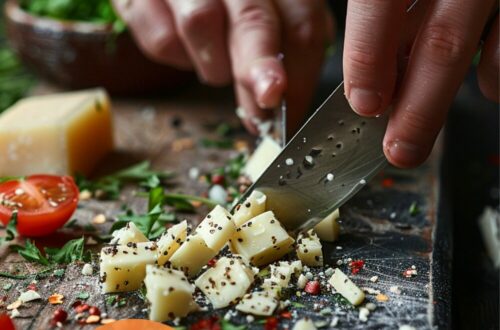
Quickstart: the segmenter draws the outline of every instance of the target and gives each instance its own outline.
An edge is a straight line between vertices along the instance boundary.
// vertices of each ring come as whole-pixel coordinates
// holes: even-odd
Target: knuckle
[[[372,72],[377,66],[381,61],[374,52],[369,50],[370,48],[367,44],[363,47],[358,47],[358,49],[352,49],[347,52],[347,60],[351,67],[356,71],[368,72]]]
[[[177,41],[176,37],[173,33],[166,31],[158,31],[155,33],[151,33],[144,41],[144,49],[147,54],[154,59],[163,61],[166,60],[168,55],[173,48],[176,47]]]
[[[433,136],[435,133],[435,120],[427,114],[422,111],[407,111],[402,117],[403,125],[400,127],[406,127],[405,131],[409,134],[416,132],[418,132],[420,136]]]
[[[424,30],[422,37],[424,47],[428,54],[429,60],[440,66],[446,66],[448,67],[453,66],[464,59],[467,54],[467,48],[465,38],[455,31],[458,30],[449,26],[440,24],[442,25],[431,25]]]
[[[207,3],[197,7],[180,13],[179,18],[179,26],[181,31],[186,34],[191,36],[196,34],[205,29],[216,21],[220,19],[220,9],[217,5],[207,2]]]
[[[276,30],[276,25],[272,16],[272,15],[256,4],[248,4],[243,7],[239,13],[235,28],[248,30],[255,29]]]

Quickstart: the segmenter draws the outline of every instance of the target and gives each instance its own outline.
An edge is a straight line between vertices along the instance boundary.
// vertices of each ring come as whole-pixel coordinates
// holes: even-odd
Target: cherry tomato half
[[[64,225],[69,219],[74,212],[77,206],[79,193],[78,189],[72,177],[66,176],[44,175],[34,175],[21,179],[8,181],[0,184],[0,221],[7,225],[12,216],[12,213],[17,209],[17,229],[20,234],[24,236],[43,236],[51,233]]]
[[[5,330],[15,330],[15,327],[10,317],[6,314],[0,314],[0,329]]]

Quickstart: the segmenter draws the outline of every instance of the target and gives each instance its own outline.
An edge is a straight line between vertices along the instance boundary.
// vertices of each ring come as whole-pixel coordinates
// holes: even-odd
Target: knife
[[[289,231],[308,230],[347,201],[387,164],[382,148],[382,141],[387,123],[387,116],[372,118],[361,117],[352,110],[344,94],[343,83],[341,83],[286,145],[284,149],[257,181],[247,191],[242,200],[254,190],[258,190],[267,195],[267,209],[273,211],[278,219]]]

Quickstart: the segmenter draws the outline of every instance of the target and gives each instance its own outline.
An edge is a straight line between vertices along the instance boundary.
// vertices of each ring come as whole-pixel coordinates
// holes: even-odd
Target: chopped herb
[[[88,223],[83,226],[83,230],[87,232],[95,232],[96,230],[96,228],[91,224]]]
[[[300,303],[296,302],[291,302],[291,305],[296,308],[302,308],[306,307],[306,306]]]
[[[64,264],[70,263],[74,261],[79,260],[87,261],[90,259],[88,254],[84,254],[84,239],[83,235],[80,239],[76,239],[68,241],[62,248],[45,248],[45,251],[50,261],[55,263]]]
[[[32,241],[28,239],[29,240],[26,240],[25,246],[16,245],[10,247],[15,251],[16,251],[24,258],[29,261],[39,263],[43,265],[49,265],[49,261],[44,257],[40,251]]]
[[[221,324],[221,329],[224,330],[244,330],[248,328],[244,325],[235,325],[231,323],[231,322],[224,319],[222,319]]]
[[[270,275],[270,271],[269,267],[267,267],[262,269],[261,269],[257,275],[258,277],[262,278],[266,277]]]
[[[78,219],[72,219],[64,225],[64,228],[74,228],[76,225],[78,221]]]
[[[337,293],[333,295],[332,300],[337,304],[340,306],[351,309],[355,307],[345,298],[341,295],[342,294]]]
[[[167,172],[155,171],[152,170],[148,161],[144,161],[125,169],[109,175],[94,180],[90,180],[81,175],[76,175],[75,180],[80,190],[80,191],[87,190],[93,193],[100,191],[106,198],[117,199],[124,184],[128,182],[134,182],[150,188],[152,182],[158,180],[164,180],[169,178],[173,175]],[[155,176],[155,180],[151,178]]]
[[[87,300],[90,296],[91,295],[87,292],[80,292],[76,297],[79,299],[83,300]]]
[[[117,305],[118,307],[122,307],[126,306],[127,302],[128,301],[124,298],[118,298]]]
[[[106,304],[110,306],[112,306],[116,303],[117,299],[117,296],[115,295],[110,295],[105,298],[105,300]]]
[[[56,269],[53,274],[55,275],[53,276],[59,277],[63,277],[65,273],[65,269]]]
[[[420,210],[416,201],[414,201],[410,206],[408,211],[411,216],[415,216],[419,214],[420,212]]]
[[[227,137],[233,133],[233,128],[227,123],[222,123],[218,125],[215,130],[217,135],[218,135],[221,137]]]
[[[18,235],[17,228],[17,211],[14,211],[12,214],[10,219],[6,227],[6,236],[1,238],[0,239],[0,245],[4,242],[10,241],[14,240],[17,236]]]
[[[8,291],[12,288],[13,284],[12,283],[8,283],[4,285],[3,286],[3,290]]]
[[[35,278],[35,279],[47,277],[53,271],[53,267],[50,267],[38,272],[31,274],[14,274],[6,272],[0,272],[0,277],[15,279],[26,279]]]

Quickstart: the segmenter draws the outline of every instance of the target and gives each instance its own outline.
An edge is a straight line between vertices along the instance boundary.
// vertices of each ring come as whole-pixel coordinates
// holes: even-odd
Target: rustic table
[[[450,252],[445,220],[438,210],[439,183],[438,178],[439,151],[423,166],[410,172],[388,168],[341,209],[342,235],[337,243],[324,245],[326,264],[348,271],[348,260],[365,260],[364,268],[357,274],[352,276],[353,280],[367,291],[367,301],[374,302],[377,306],[364,323],[360,319],[358,310],[344,304],[335,297],[327,293],[316,296],[299,296],[295,290],[286,290],[293,315],[307,315],[326,328],[333,326],[332,320],[338,319],[337,327],[343,329],[398,329],[403,325],[410,325],[418,329],[445,328],[449,326],[450,293],[449,288]],[[145,159],[150,160],[154,168],[176,171],[177,175],[172,190],[193,193],[206,192],[206,185],[188,178],[189,169],[194,166],[204,172],[221,165],[234,151],[198,147],[197,142],[202,136],[210,136],[214,131],[207,126],[228,121],[237,124],[230,90],[214,90],[194,85],[186,90],[160,99],[151,98],[137,99],[113,99],[117,151],[105,161],[98,172],[104,172]],[[0,277],[0,294],[3,298],[2,312],[33,282],[43,299],[27,303],[19,308],[20,316],[14,320],[18,329],[49,329],[52,314],[59,306],[69,311],[70,321],[74,316],[71,306],[81,293],[89,293],[86,303],[97,306],[111,318],[147,318],[146,305],[139,292],[123,294],[124,307],[110,307],[105,297],[99,293],[98,276],[98,265],[94,262],[94,276],[82,276],[80,263],[63,267],[65,271],[37,277],[33,275],[22,279]],[[77,229],[66,229],[59,235],[36,241],[40,245],[53,245],[70,237],[78,237],[96,214],[106,214],[107,222],[101,225],[94,225],[98,232],[106,233],[116,215],[123,213],[122,204],[142,213],[146,206],[143,198],[135,197],[132,187],[128,187],[119,201],[102,201],[92,200],[82,202],[74,217],[77,221]],[[44,268],[25,261],[5,246],[0,249],[0,271],[18,274],[34,274]],[[234,324],[245,324],[250,328],[260,329],[264,326],[259,319],[249,323],[242,315],[236,315],[232,320]],[[196,145],[183,151],[173,151],[174,142],[183,138],[191,139]],[[224,315],[226,310],[208,311],[191,316],[179,325],[185,325],[207,315]],[[49,305],[47,299],[53,292],[64,295],[63,305]],[[73,321],[63,327],[91,329],[96,325],[80,326]],[[325,276],[324,269],[311,271],[322,280]],[[417,274],[407,277],[402,273],[408,269],[415,269]],[[197,215],[188,216],[191,221],[198,222],[204,210]],[[285,317],[280,324],[284,328],[292,326]],[[44,93],[53,89],[42,86],[36,93]],[[412,204],[418,208],[409,212]],[[98,251],[98,246],[91,246],[94,250]],[[250,139],[242,133],[241,138]]]

